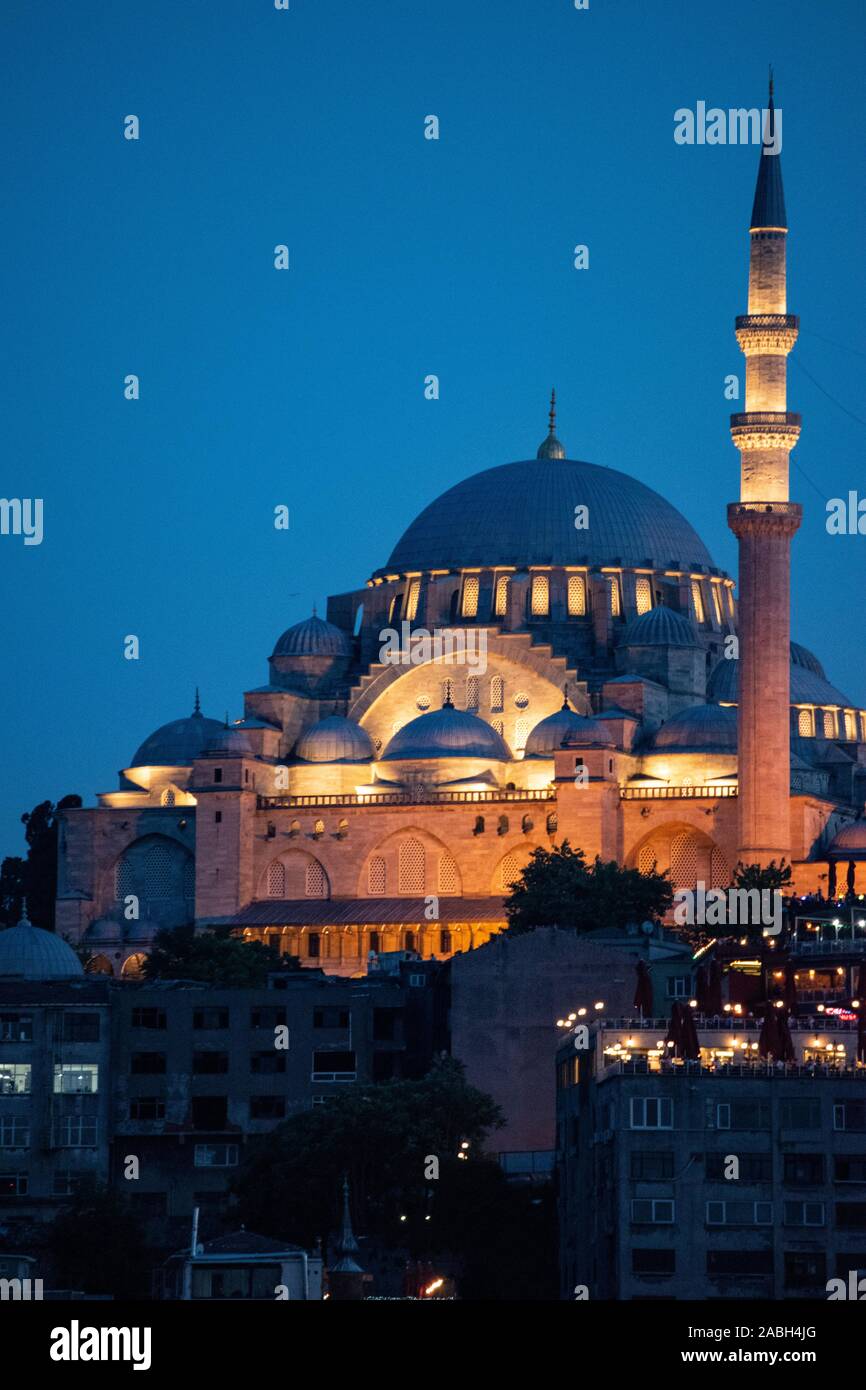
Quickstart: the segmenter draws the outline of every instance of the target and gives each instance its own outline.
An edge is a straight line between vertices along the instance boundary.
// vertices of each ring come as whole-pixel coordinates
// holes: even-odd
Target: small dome
[[[118,942],[122,939],[123,933],[120,923],[109,918],[102,918],[93,921],[86,929],[84,937],[87,944],[95,943]]]
[[[388,761],[445,757],[465,757],[506,761],[511,761],[511,754],[501,735],[480,717],[447,704],[440,709],[423,714],[410,721],[392,737],[380,761]]]
[[[207,756],[250,757],[256,756],[252,743],[247,732],[243,728],[224,724],[216,735],[209,740],[205,751]]]
[[[342,657],[349,654],[349,641],[344,632],[333,624],[319,618],[315,614],[287,629],[279,638],[275,646],[273,656],[319,656]]]
[[[129,767],[163,766],[177,766],[190,764],[203,753],[209,741],[220,732],[223,726],[220,721],[208,718],[201,714],[196,699],[196,708],[189,717],[173,721],[160,727],[141,744],[134,754]]]
[[[562,709],[543,719],[532,729],[526,742],[525,757],[549,757],[567,741],[594,742],[608,743],[611,737],[605,727],[594,720],[578,714],[565,705]]]
[[[828,853],[842,857],[851,857],[866,856],[866,820],[861,820],[845,827],[839,832],[829,846]]]
[[[695,647],[700,645],[695,627],[689,618],[661,604],[630,620],[621,641],[621,646],[660,646]]]
[[[672,717],[657,730],[653,742],[653,749],[675,751],[695,750],[737,753],[737,711],[731,707],[709,704],[693,706]]]
[[[810,704],[853,707],[848,697],[829,683],[819,662],[804,647],[791,643],[790,696],[791,704]],[[707,687],[708,699],[730,703],[736,703],[738,699],[738,660],[723,657],[717,662],[709,676]]]
[[[374,748],[368,733],[354,721],[341,715],[331,715],[319,721],[303,734],[295,749],[296,756],[304,761],[316,763],[339,762],[363,762],[373,760]]]
[[[75,978],[84,975],[83,965],[69,945],[53,932],[34,926],[25,916],[18,925],[0,932],[0,978],[12,977],[32,981]]]

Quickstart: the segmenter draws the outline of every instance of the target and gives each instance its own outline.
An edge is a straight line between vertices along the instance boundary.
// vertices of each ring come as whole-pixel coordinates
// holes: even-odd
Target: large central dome
[[[394,572],[431,569],[495,566],[598,564],[646,565],[656,569],[714,567],[711,557],[693,527],[667,500],[635,478],[613,469],[564,458],[538,458],[489,468],[455,485],[424,509],[404,533],[392,552],[386,571]],[[575,529],[575,508],[581,504],[589,509],[587,529]]]

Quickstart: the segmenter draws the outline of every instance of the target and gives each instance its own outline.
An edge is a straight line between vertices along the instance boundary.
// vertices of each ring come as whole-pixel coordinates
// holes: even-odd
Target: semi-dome
[[[447,704],[438,710],[427,712],[410,721],[393,736],[380,761],[418,760],[442,757],[461,757],[507,761],[511,761],[511,754],[502,736],[479,716]]]
[[[594,719],[579,715],[568,707],[564,707],[543,719],[530,731],[525,750],[525,757],[550,757],[567,741],[575,740],[606,743],[610,738],[608,730]]]
[[[689,618],[664,605],[660,604],[633,618],[628,624],[621,640],[622,646],[656,646],[695,647],[700,645],[696,628]]]
[[[859,856],[866,857],[866,820],[860,820],[842,829],[836,836],[829,846],[828,853],[835,856],[855,858]]]
[[[0,932],[0,978],[12,977],[32,981],[75,978],[84,974],[83,966],[75,953],[68,944],[53,932],[34,926],[25,916],[18,925]]]
[[[809,704],[852,707],[851,700],[827,681],[819,661],[804,648],[792,643],[791,648],[790,687],[790,704]],[[707,686],[708,699],[729,703],[736,703],[738,699],[738,660],[723,657],[717,663],[710,674]]]
[[[346,717],[334,714],[320,720],[304,733],[298,742],[295,750],[297,757],[305,761],[317,763],[334,762],[361,762],[373,760],[375,751],[368,732],[354,721]]]
[[[208,718],[201,714],[197,697],[193,713],[189,717],[172,721],[158,728],[136,749],[129,767],[168,766],[178,766],[190,764],[203,754],[209,742],[224,729],[221,721]]]
[[[540,458],[488,468],[455,485],[426,507],[405,531],[380,574],[431,569],[496,566],[607,564],[692,569],[713,567],[711,556],[691,525],[667,500],[638,480],[620,471],[585,462],[549,456],[543,450]],[[587,506],[590,523],[586,529],[575,529],[575,507]]]
[[[341,657],[349,654],[349,641],[345,633],[333,624],[314,615],[290,627],[278,639],[272,656],[324,656]]]
[[[693,750],[737,753],[737,711],[729,706],[708,704],[692,706],[672,717],[659,728],[654,737],[653,744],[655,750],[680,751]]]

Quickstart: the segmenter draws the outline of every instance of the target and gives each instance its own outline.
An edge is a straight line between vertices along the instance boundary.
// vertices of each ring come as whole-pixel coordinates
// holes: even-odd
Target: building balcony
[[[355,793],[270,796],[258,796],[257,801],[258,810],[384,805],[453,804],[547,802],[556,800],[555,790],[549,788],[531,789],[456,791],[437,791],[418,786],[398,792],[359,794]]]
[[[620,787],[620,800],[716,799],[737,797],[738,792],[737,785],[721,784],[706,785],[656,786]]]

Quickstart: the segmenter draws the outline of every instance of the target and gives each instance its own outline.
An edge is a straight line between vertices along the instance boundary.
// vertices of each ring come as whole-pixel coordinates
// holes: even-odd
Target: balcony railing
[[[402,791],[364,794],[329,794],[257,796],[258,809],[291,809],[380,805],[454,804],[468,804],[510,802],[548,802],[557,799],[554,789],[503,789],[468,791],[438,791],[419,788]]]
[[[839,1083],[850,1082],[866,1083],[866,1067],[847,1064],[837,1066],[818,1062],[812,1063],[786,1064],[771,1062],[706,1064],[698,1061],[663,1061],[652,1067],[643,1059],[622,1060],[612,1059],[605,1062],[598,1075],[605,1079],[614,1076],[684,1077],[690,1080],[707,1078],[720,1080],[828,1080]]]
[[[731,1014],[708,1016],[693,1011],[695,1027],[698,1034],[706,1032],[737,1032],[754,1033],[756,1041],[762,1027],[760,1020]],[[643,1033],[651,1033],[656,1040],[660,1037],[664,1037],[670,1025],[669,1017],[643,1018],[633,1015],[625,1018],[605,1018],[599,1021],[601,1028],[606,1031],[626,1032],[631,1036]],[[788,1021],[789,1030],[793,1033],[797,1032],[818,1033],[832,1031],[856,1033],[857,1023],[822,1014],[808,1016],[790,1017]]]
[[[738,787],[729,785],[688,785],[667,786],[631,787],[621,787],[619,797],[623,800],[709,799],[732,798],[738,795]]]

